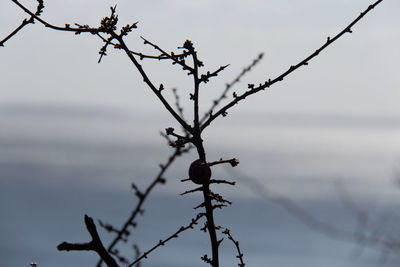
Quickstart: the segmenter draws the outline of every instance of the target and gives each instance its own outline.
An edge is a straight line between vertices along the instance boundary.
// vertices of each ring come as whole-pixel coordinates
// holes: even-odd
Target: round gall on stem
[[[191,163],[190,167],[189,168],[189,177],[194,183],[199,184],[205,184],[209,182],[211,177],[211,170],[207,163],[200,159],[198,159]]]

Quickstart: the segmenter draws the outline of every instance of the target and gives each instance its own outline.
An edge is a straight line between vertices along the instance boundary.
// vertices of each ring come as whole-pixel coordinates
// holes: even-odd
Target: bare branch
[[[34,24],[34,20],[35,16],[39,17],[44,8],[43,0],[37,0],[38,4],[36,11],[30,18],[25,18],[18,27],[2,40],[0,42],[0,47],[3,47],[5,42],[6,42],[15,35],[23,28],[27,25],[30,24]]]
[[[197,187],[197,188],[190,190],[184,192],[180,194],[182,196],[187,194],[196,192],[201,191],[202,191],[202,187]]]
[[[213,101],[213,105],[209,108],[208,112],[206,112],[200,121],[200,123],[202,123],[206,120],[208,115],[212,113],[216,106],[218,106],[221,101],[225,98],[228,92],[235,84],[239,82],[242,77],[250,71],[255,66],[259,63],[263,57],[263,53],[260,53],[257,58],[253,60],[253,61],[250,65],[243,69],[241,73],[231,82],[227,84],[225,89],[220,96],[220,97]]]
[[[201,131],[208,127],[213,120],[222,115],[222,116],[226,115],[227,110],[234,106],[247,97],[267,88],[276,83],[283,80],[287,76],[302,66],[306,66],[310,60],[317,56],[321,52],[330,45],[346,33],[351,33],[352,29],[351,28],[369,12],[376,6],[384,0],[379,0],[372,4],[363,12],[339,33],[332,38],[328,37],[326,42],[323,45],[310,55],[295,65],[290,66],[288,70],[272,80],[270,79],[261,84],[261,83],[256,87],[253,83],[248,85],[249,90],[244,93],[240,95],[234,94],[234,99],[229,103],[223,107],[217,112],[214,114],[210,114],[209,118],[203,123],[201,127]]]
[[[81,251],[83,250],[96,252],[105,263],[110,267],[117,267],[118,265],[112,257],[107,251],[104,247],[97,232],[97,230],[92,218],[86,215],[85,216],[85,224],[88,231],[93,240],[87,243],[72,243],[64,242],[57,246],[58,250],[63,251]]]
[[[239,161],[235,158],[234,158],[227,160],[223,160],[222,158],[218,161],[216,161],[208,163],[209,167],[210,166],[221,164],[228,163],[233,167],[236,167],[239,163]]]
[[[236,241],[231,234],[229,229],[227,228],[225,228],[225,229],[222,233],[228,236],[228,239],[231,240],[234,244],[238,253],[238,255],[236,256],[239,260],[241,262],[237,265],[240,267],[245,267],[245,264],[243,260],[243,254],[240,249],[239,242],[240,241]]]
[[[227,67],[229,66],[229,64],[227,65],[221,66],[219,69],[211,73],[209,71],[205,74],[202,74],[200,78],[200,82],[202,82],[207,83],[211,77],[215,77],[219,75],[217,74],[222,71]]]
[[[168,161],[164,165],[160,165],[160,171],[156,177],[153,181],[141,195],[137,204],[135,208],[129,217],[123,225],[120,230],[116,231],[117,235],[113,240],[108,247],[107,251],[111,252],[118,242],[124,239],[128,230],[129,226],[136,226],[136,223],[134,221],[137,215],[140,214],[143,205],[146,199],[155,186],[160,183],[165,183],[163,176],[166,171],[171,165],[177,157],[181,155],[184,151],[178,148],[176,148],[173,154],[169,157]],[[101,266],[101,262],[100,260],[96,266]]]
[[[89,32],[93,34],[95,34],[101,32],[107,32],[107,30],[106,29],[94,28],[90,28],[90,27],[86,25],[82,26],[78,25],[78,27],[72,27],[71,28],[69,24],[67,24],[63,27],[53,25],[40,18],[39,15],[32,12],[20,3],[19,1],[15,0],[10,0],[13,2],[17,5],[25,12],[45,26],[54,30],[65,31],[74,32],[77,34],[85,32]]]
[[[141,37],[144,41],[144,44],[147,44],[151,46],[155,49],[162,53],[156,58],[159,59],[171,59],[173,62],[173,64],[177,64],[181,66],[182,66],[183,70],[186,70],[190,73],[188,74],[193,73],[193,68],[186,64],[184,58],[185,58],[190,55],[190,52],[185,52],[181,54],[176,55],[173,53],[168,53],[162,49],[158,46],[141,36]],[[144,57],[150,58],[154,58],[150,56],[140,55],[139,55],[141,59],[146,58]]]
[[[148,258],[147,257],[150,253],[156,249],[161,246],[163,246],[169,241],[174,238],[178,238],[178,235],[183,232],[189,229],[193,229],[194,225],[196,225],[199,219],[203,217],[205,215],[204,213],[200,213],[194,218],[192,220],[189,225],[180,227],[175,233],[168,237],[163,240],[161,240],[153,247],[144,253],[134,261],[127,266],[130,267],[134,265],[140,261],[144,258]]]
[[[219,180],[211,179],[210,182],[210,184],[228,184],[233,186],[236,185],[236,182],[233,182],[225,180]]]
[[[162,95],[160,90],[154,86],[155,85],[151,82],[143,68],[132,54],[127,46],[123,40],[121,36],[116,35],[115,33],[111,33],[114,38],[117,39],[122,49],[124,50],[131,61],[135,66],[143,78],[144,81],[148,86],[156,95],[162,103],[164,106],[171,114],[180,124],[184,129],[191,133],[192,132],[192,128],[184,121],[184,119],[179,116]]]

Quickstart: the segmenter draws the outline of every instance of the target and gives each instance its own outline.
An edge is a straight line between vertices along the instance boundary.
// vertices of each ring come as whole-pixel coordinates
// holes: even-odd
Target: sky
[[[225,149],[241,147],[233,151],[250,148],[266,151],[290,151],[285,154],[306,154],[310,151],[331,151],[338,158],[368,154],[378,158],[370,161],[386,162],[380,169],[388,169],[387,173],[373,173],[378,176],[390,176],[397,167],[400,140],[398,136],[400,109],[398,105],[400,78],[397,74],[399,58],[399,21],[396,13],[399,3],[395,1],[385,1],[353,27],[353,33],[344,36],[310,62],[308,66],[301,68],[267,90],[247,99],[229,111],[228,118],[215,120],[214,125],[204,132],[207,146],[221,145]],[[159,140],[158,132],[166,127],[179,127],[162,107],[124,54],[111,49],[106,57],[97,65],[98,51],[102,45],[101,41],[91,36],[52,31],[37,23],[26,27],[2,48],[0,69],[2,76],[0,107],[4,112],[2,134],[9,137],[72,142],[122,143],[139,141],[149,143]],[[133,50],[152,54],[155,50],[143,44],[140,35],[172,52],[187,39],[192,40],[205,66],[204,71],[215,70],[221,65],[230,64],[227,69],[201,89],[200,109],[207,112],[211,103],[234,78],[262,52],[265,58],[232,90],[239,92],[246,90],[248,82],[256,84],[275,77],[317,49],[327,38],[339,32],[369,5],[370,1],[270,1],[195,1],[148,1],[144,2],[120,1],[117,6],[121,26],[138,20],[138,27],[126,40]],[[85,2],[70,1],[61,3],[47,3],[42,17],[55,25],[79,23],[97,26],[101,17],[109,14],[110,1]],[[167,100],[174,101],[170,88],[177,88],[189,122],[193,117],[189,95],[192,82],[180,69],[166,62],[142,61],[144,68],[155,83],[164,83]],[[2,9],[9,15],[1,18],[0,33],[5,35],[26,16],[12,3],[3,2]],[[218,142],[225,137],[226,143]],[[229,129],[228,136],[223,129]]]
[[[247,99],[230,110],[227,118],[215,120],[213,125],[203,133],[209,160],[236,157],[242,162],[235,171],[217,167],[212,171],[216,177],[232,177],[241,186],[238,190],[218,186],[219,192],[232,198],[240,204],[221,221],[231,222],[236,214],[243,214],[233,224],[249,249],[249,262],[258,267],[266,252],[274,266],[336,266],[356,266],[348,257],[349,244],[333,243],[304,230],[302,224],[293,226],[292,217],[265,201],[265,191],[292,198],[323,217],[345,219],[344,228],[353,225],[345,220],[355,217],[351,212],[348,219],[337,206],[341,195],[350,195],[359,205],[371,208],[371,203],[382,208],[381,212],[390,214],[399,202],[398,189],[395,182],[400,172],[400,108],[398,104],[400,80],[398,73],[400,38],[399,1],[385,0],[353,27],[353,33],[342,37],[309,63],[269,89]],[[10,266],[18,266],[36,258],[45,266],[53,266],[60,258],[58,253],[49,249],[65,237],[63,231],[73,238],[84,234],[81,217],[85,213],[112,220],[123,217],[112,203],[117,203],[125,210],[129,209],[127,188],[133,179],[143,188],[157,170],[154,166],[165,161],[171,151],[159,135],[159,131],[168,127],[180,128],[146,86],[132,64],[122,52],[110,49],[101,63],[97,63],[102,42],[91,35],[55,32],[37,23],[26,27],[0,49],[0,183],[0,211],[4,216],[0,222],[6,238],[0,241],[0,255],[6,255]],[[153,54],[155,50],[144,45],[140,35],[171,52],[190,38],[205,66],[202,71],[214,71],[222,65],[231,65],[201,89],[201,111],[207,111],[212,102],[233,79],[262,52],[263,60],[232,89],[242,93],[250,82],[256,84],[277,76],[307,56],[342,29],[371,4],[369,0],[317,0],[183,1],[118,1],[117,8],[121,25],[138,21],[138,27],[126,39],[132,50]],[[41,17],[55,25],[79,23],[96,26],[115,3],[111,1],[79,1],[48,1]],[[192,120],[190,96],[192,80],[177,67],[165,62],[141,61],[154,83],[164,83],[166,97],[173,102],[172,88],[178,89],[188,122]],[[148,217],[158,221],[165,208],[156,203],[176,203],[176,196],[189,188],[180,182],[185,169],[196,156],[193,152],[170,169],[168,184],[156,191],[154,201],[148,205],[156,211]],[[6,35],[26,17],[12,1],[2,1],[0,8],[6,16],[0,16],[0,37]],[[195,200],[189,198],[183,205],[187,208],[181,217],[170,218],[164,222],[169,231],[187,219]],[[264,215],[251,222],[243,222],[244,218],[255,216],[252,205],[271,208],[272,218]],[[368,254],[356,264],[373,267],[380,256]],[[295,248],[288,232],[300,240],[309,240],[303,251]],[[75,266],[77,258],[65,256],[62,261],[68,266]],[[159,266],[166,254],[161,254],[148,266]],[[269,227],[265,236],[253,233],[264,229],[267,222]],[[197,241],[194,235],[183,244],[192,244]],[[20,224],[28,218],[34,219],[31,225]],[[26,1],[27,5],[34,9],[35,1]],[[177,242],[170,250],[183,248]],[[21,247],[18,240],[26,240],[26,246]],[[275,234],[268,244],[264,238]],[[153,240],[146,240],[144,244],[150,246]],[[78,197],[70,202],[71,193]],[[254,232],[245,234],[250,227]],[[331,217],[325,211],[332,210]]]
[[[216,70],[220,65],[232,64],[219,77],[203,88],[202,95],[205,103],[219,95],[220,90],[261,52],[265,54],[264,59],[236,90],[245,90],[247,84],[262,82],[283,72],[290,66],[304,58],[325,42],[326,38],[339,32],[363,10],[367,7],[370,1],[270,1],[220,1],[216,4],[209,1],[145,1],[120,1],[117,6],[121,25],[137,21],[139,28],[127,39],[133,50],[153,53],[153,49],[144,46],[139,36],[144,36],[169,51],[173,50],[187,39],[192,40],[208,70]],[[353,28],[355,33],[346,35],[321,54],[306,67],[295,72],[282,83],[278,83],[267,92],[247,100],[240,109],[261,113],[278,112],[360,114],[390,116],[398,116],[400,112],[397,103],[399,79],[396,66],[399,57],[398,46],[400,36],[398,32],[399,22],[396,15],[399,3],[395,1],[385,1]],[[145,86],[130,62],[120,51],[111,51],[101,64],[97,64],[98,52],[103,43],[92,36],[50,31],[37,23],[28,27],[7,43],[2,55],[1,73],[4,77],[2,87],[2,103],[27,102],[73,103],[83,105],[102,105],[120,108],[131,108],[161,110],[153,95]],[[79,23],[96,26],[101,18],[109,13],[110,1],[86,1],[84,5],[79,1],[66,1],[62,3],[47,2],[43,18],[56,25]],[[166,88],[177,87],[186,97],[185,87],[191,84],[190,78],[168,63],[143,62],[154,81],[164,81]],[[12,3],[4,2],[1,9],[9,15],[1,18],[0,33],[5,35],[26,16]],[[190,104],[187,97],[184,102]]]

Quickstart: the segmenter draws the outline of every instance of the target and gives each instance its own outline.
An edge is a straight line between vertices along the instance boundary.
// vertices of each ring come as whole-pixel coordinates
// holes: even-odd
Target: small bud
[[[169,135],[173,134],[174,130],[174,128],[170,127],[165,129],[167,135]]]

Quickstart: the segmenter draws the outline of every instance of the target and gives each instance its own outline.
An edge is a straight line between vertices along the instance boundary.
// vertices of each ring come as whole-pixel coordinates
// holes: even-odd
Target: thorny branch
[[[351,28],[369,12],[376,6],[384,0],[379,0],[372,4],[363,12],[339,33],[332,38],[328,37],[326,41],[323,45],[310,55],[296,65],[292,65],[289,69],[274,79],[269,79],[263,83],[260,83],[257,87],[253,84],[249,84],[248,87],[249,90],[244,93],[238,96],[236,92],[233,93],[233,100],[218,111],[214,114],[210,114],[209,118],[203,123],[201,127],[201,132],[212,123],[217,117],[226,115],[227,110],[231,108],[242,100],[243,100],[248,96],[252,95],[269,87],[278,82],[283,81],[284,78],[302,66],[306,66],[310,60],[317,56],[321,52],[330,45],[346,33],[351,33],[352,29]]]

